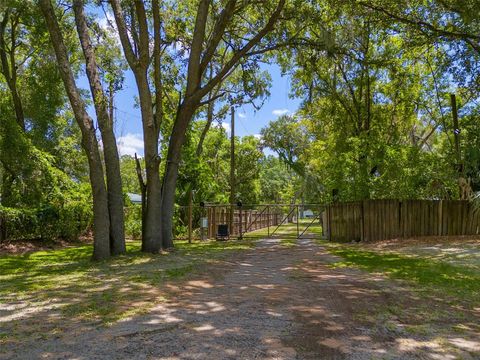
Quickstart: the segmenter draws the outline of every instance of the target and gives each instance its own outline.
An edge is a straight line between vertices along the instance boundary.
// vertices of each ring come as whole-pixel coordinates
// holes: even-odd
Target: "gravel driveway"
[[[323,248],[306,239],[291,247],[281,246],[277,240],[261,240],[255,249],[236,254],[220,267],[212,267],[206,275],[201,275],[168,287],[168,300],[157,306],[147,314],[123,321],[108,327],[76,324],[61,332],[47,335],[41,340],[26,338],[16,344],[10,344],[0,351],[0,358],[25,359],[375,359],[431,359],[478,358],[480,340],[475,332],[466,331],[444,336],[440,329],[455,325],[456,319],[448,319],[452,324],[446,324],[444,317],[431,318],[428,331],[424,333],[409,332],[407,324],[418,322],[409,311],[394,311],[390,309],[425,309],[449,310],[442,301],[426,303],[400,284],[384,278],[352,269],[332,269],[329,265],[335,260]],[[478,323],[478,312],[467,315],[476,317],[469,320]],[[65,318],[51,321],[65,322]]]

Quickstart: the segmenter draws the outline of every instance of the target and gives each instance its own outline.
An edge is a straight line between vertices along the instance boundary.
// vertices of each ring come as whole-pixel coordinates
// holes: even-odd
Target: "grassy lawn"
[[[190,244],[184,241],[177,241],[175,252],[156,255],[140,253],[140,242],[128,242],[126,255],[102,262],[91,262],[92,245],[88,245],[48,251],[41,251],[20,255],[0,256],[0,305],[19,302],[35,305],[44,304],[55,305],[59,311],[70,318],[97,321],[105,324],[112,323],[126,317],[145,311],[156,303],[165,299],[158,286],[169,280],[184,278],[194,272],[201,272],[207,264],[218,262],[230,253],[247,249],[255,246],[252,240],[235,241],[224,242],[209,241]]]
[[[433,255],[431,257],[426,254],[412,254],[381,250],[366,249],[362,244],[348,245],[322,242],[332,254],[342,258],[331,266],[338,267],[358,267],[367,271],[384,274],[392,278],[406,280],[415,285],[415,290],[422,292],[448,295],[456,299],[464,300],[473,305],[478,304],[480,297],[480,268],[471,266],[454,264],[445,260],[440,260]]]
[[[285,223],[281,225],[277,229],[277,226],[271,226],[270,229],[266,228],[246,233],[244,236],[245,238],[254,239],[259,239],[268,237],[269,233],[273,237],[282,239],[282,237],[287,238],[282,240],[284,244],[292,244],[292,241],[286,241],[297,237],[297,226],[296,222],[292,223]],[[305,234],[301,237],[307,237],[311,235],[318,237],[321,235],[322,231],[321,225],[319,224],[318,220],[314,221],[311,219],[300,219],[298,226],[298,231],[300,235],[306,228]]]

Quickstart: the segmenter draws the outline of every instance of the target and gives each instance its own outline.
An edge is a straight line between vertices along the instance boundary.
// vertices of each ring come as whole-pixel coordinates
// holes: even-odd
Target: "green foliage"
[[[126,203],[125,214],[125,233],[127,237],[134,239],[140,239],[142,234],[142,224],[141,205],[135,204],[130,204]]]
[[[293,46],[277,54],[277,60],[292,77],[292,93],[305,100],[295,118],[282,117],[271,123],[263,131],[265,145],[271,148],[302,177],[303,187],[316,194],[316,201],[330,201],[335,191],[338,200],[356,200],[368,198],[458,198],[456,153],[454,148],[452,119],[449,100],[450,92],[456,93],[460,103],[461,151],[468,177],[475,186],[479,181],[476,130],[478,119],[478,55],[471,51],[475,43],[465,41],[465,37],[446,34],[454,29],[468,36],[478,30],[478,22],[457,16],[464,13],[461,9],[445,2],[413,2],[369,1],[358,3],[346,1],[334,2],[326,0],[303,5],[297,11],[309,14],[302,21],[289,23],[286,28],[296,34],[298,42]],[[434,25],[422,28],[421,21]],[[447,17],[451,22],[443,22]]]
[[[53,240],[61,238],[70,241],[75,240],[89,229],[92,223],[92,214],[91,209],[87,201],[84,200],[68,201],[61,207],[57,207],[50,205],[39,208],[12,208],[0,207],[0,216],[6,227],[7,240],[28,240],[32,239]]]
[[[177,203],[181,205],[188,205],[188,200],[187,196],[190,189],[194,191],[194,203],[205,202],[227,203],[229,199],[230,155],[230,141],[224,129],[220,127],[211,128],[204,142],[202,155],[200,159],[196,154],[196,148],[200,134],[205,123],[198,120],[190,132],[188,140],[183,152],[177,192]],[[261,201],[260,174],[261,161],[264,157],[258,140],[252,136],[248,136],[235,139],[236,152],[236,198],[245,203],[257,203]]]
[[[260,167],[260,184],[261,192],[260,197],[262,202],[269,203],[288,203],[295,194],[299,181],[298,175],[288,168],[288,165],[283,161],[276,157],[269,155],[261,160]]]
[[[136,162],[133,156],[127,155],[123,155],[120,159],[120,169],[122,180],[123,189],[124,193],[131,193],[140,194],[141,192],[138,177],[136,170]],[[140,159],[141,167],[144,172],[145,167],[144,163],[144,159]]]

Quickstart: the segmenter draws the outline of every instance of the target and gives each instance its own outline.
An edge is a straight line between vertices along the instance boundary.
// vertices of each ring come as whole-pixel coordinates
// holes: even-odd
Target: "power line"
[[[119,107],[114,106],[114,109],[122,113],[131,117],[133,117],[139,120],[142,120],[141,116],[140,116],[137,114],[130,113],[121,109],[117,108]]]

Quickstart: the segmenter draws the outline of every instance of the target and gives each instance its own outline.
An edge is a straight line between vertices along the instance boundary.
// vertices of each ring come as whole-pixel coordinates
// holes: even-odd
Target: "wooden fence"
[[[241,233],[244,233],[260,229],[278,225],[282,219],[282,213],[276,209],[266,206],[261,209],[251,210],[253,209],[243,209],[241,210],[237,208],[233,210],[233,224],[229,228],[233,230],[229,232],[231,236],[237,236]],[[218,224],[229,224],[231,207],[229,206],[220,206],[208,206],[207,209],[208,229],[207,234],[208,238],[215,238],[217,231]]]
[[[468,201],[454,200],[367,200],[358,202],[339,203],[328,206],[326,212],[326,232],[330,240],[339,241],[373,241],[396,238],[419,236],[476,235],[480,233],[480,211],[476,211]]]

